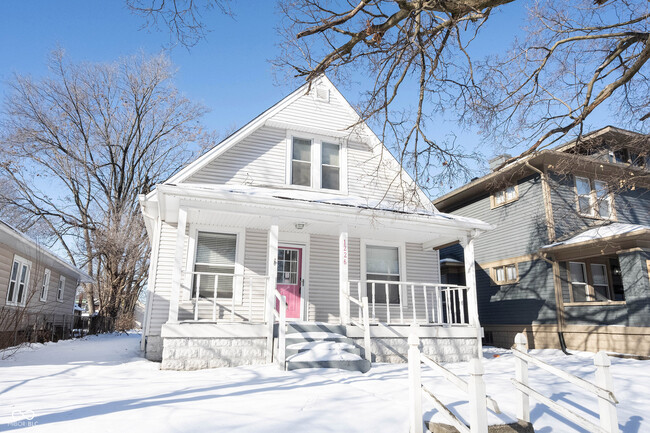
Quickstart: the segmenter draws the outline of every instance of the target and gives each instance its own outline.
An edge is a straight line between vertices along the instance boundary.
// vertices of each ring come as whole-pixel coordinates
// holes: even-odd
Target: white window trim
[[[367,280],[367,258],[366,249],[368,245],[373,246],[397,247],[399,260],[400,282],[408,282],[406,271],[406,242],[399,242],[383,241],[368,239],[360,239],[360,276],[361,281]],[[400,285],[400,298],[404,307],[408,307],[408,291],[406,285]],[[390,304],[398,306],[400,304]],[[377,304],[381,306],[386,304]],[[371,301],[370,296],[368,301]],[[354,297],[356,294],[352,293]]]
[[[56,300],[59,302],[63,302],[64,300],[66,277],[62,275],[61,275],[59,279],[59,285],[57,288],[57,296]]]
[[[7,290],[6,305],[11,306],[18,306],[25,307],[29,292],[29,282],[31,275],[32,262],[29,260],[18,255],[14,255],[11,264],[7,286]],[[9,286],[11,282],[11,274],[13,267],[14,262],[18,262],[19,265],[16,283],[14,290],[14,293],[16,297],[16,301],[10,301],[8,297],[9,295]],[[20,271],[24,265],[27,265],[27,275],[25,281],[25,285],[22,303],[17,299],[18,293],[18,287],[20,276]]]
[[[237,235],[235,257],[235,265],[234,274],[239,275],[244,275],[244,266],[243,261],[245,254],[245,228],[236,228],[205,224],[189,223],[189,231],[188,248],[186,256],[186,271],[183,280],[182,295],[181,299],[185,301],[191,300],[192,284],[192,273],[194,269],[194,263],[196,256],[197,241],[199,232],[205,232],[229,234]],[[243,291],[244,279],[235,277],[233,285],[233,295],[237,305],[243,305]],[[216,299],[232,299],[218,297]]]
[[[39,299],[40,301],[45,302],[47,301],[47,297],[49,293],[49,287],[50,283],[51,273],[50,269],[45,269],[44,271],[42,284],[41,285],[41,291]]]
[[[291,130],[287,130],[285,142],[286,151],[285,158],[285,177],[284,184],[292,188],[310,191],[319,191],[328,193],[348,195],[348,150],[347,152],[348,144],[347,139],[337,138]],[[302,139],[311,141],[311,186],[293,185],[291,182],[292,178],[293,142],[294,138]],[[321,187],[322,147],[323,142],[334,144],[340,145],[339,163],[339,190],[326,189]]]

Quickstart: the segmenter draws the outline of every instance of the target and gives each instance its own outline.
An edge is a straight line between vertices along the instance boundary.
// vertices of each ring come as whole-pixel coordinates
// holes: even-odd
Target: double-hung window
[[[42,282],[40,294],[40,301],[47,301],[47,297],[49,289],[50,275],[51,273],[49,269],[45,269]]]
[[[369,280],[392,281],[400,281],[400,274],[399,251],[398,247],[375,246],[366,245],[366,278]],[[400,296],[399,285],[374,282],[374,294],[372,291],[373,283],[367,283],[368,295],[369,299],[376,304],[385,304],[387,300],[386,293],[388,291],[388,301],[392,304],[398,304],[400,301]]]
[[[620,281],[614,281],[614,284],[610,284],[610,280],[607,263],[595,263],[588,261],[582,262],[569,262],[569,279],[571,290],[571,298],[572,302],[606,302],[614,300],[619,301],[624,301],[624,295]],[[620,268],[617,260],[610,260],[609,267],[615,280],[618,272],[620,275]]]
[[[14,259],[11,270],[7,295],[7,305],[20,306],[24,306],[25,304],[27,295],[31,262],[18,256],[14,256]]]
[[[590,300],[588,291],[587,276],[586,265],[582,262],[569,262],[569,267],[572,297],[573,302],[584,302]]]
[[[195,299],[197,286],[199,290],[199,297],[210,298],[232,298],[233,294],[233,283],[236,263],[237,235],[235,234],[204,232],[198,232],[196,253],[194,265],[194,274],[192,295]]]
[[[300,138],[293,138],[292,149],[291,174],[291,185],[297,185],[311,187],[312,185],[311,167],[312,141]]]
[[[575,177],[575,183],[577,198],[577,209],[580,214],[591,217],[599,217],[605,219],[609,219],[613,218],[613,206],[612,199],[607,182],[596,180],[593,181],[593,187],[590,179],[582,177]]]
[[[65,288],[66,279],[64,276],[60,276],[58,288],[57,293],[57,301],[62,302],[63,300]]]
[[[591,192],[591,188],[589,179],[580,177],[576,177],[576,189],[577,195],[578,209],[579,213],[589,216],[594,216],[593,202],[593,198]]]
[[[338,191],[346,189],[342,185],[342,166],[343,160],[342,145],[325,140],[293,137],[291,141],[290,158],[290,172],[288,176],[290,185],[319,189]]]
[[[340,189],[340,146],[337,144],[323,142],[321,145],[321,188],[325,189],[338,190]]]

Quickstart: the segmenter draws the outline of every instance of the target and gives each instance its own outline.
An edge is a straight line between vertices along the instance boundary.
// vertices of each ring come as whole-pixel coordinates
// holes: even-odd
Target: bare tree
[[[0,160],[2,176],[9,187],[0,189],[0,212],[21,218],[15,222],[22,230],[31,230],[36,224],[45,225],[58,246],[65,251],[73,264],[83,268],[96,279],[87,292],[91,310],[96,299],[103,314],[113,317],[131,313],[145,282],[149,252],[147,237],[137,200],[138,194],[147,194],[155,183],[160,183],[192,157],[191,146],[204,143],[208,138],[197,122],[206,110],[179,93],[172,83],[174,69],[166,56],[134,55],[109,64],[69,64],[61,52],[54,52],[49,63],[50,75],[40,80],[18,75],[10,83],[11,92],[4,103]]]
[[[378,121],[385,142],[395,144],[403,162],[411,169],[420,184],[431,186],[465,179],[469,174],[463,163],[466,156],[461,147],[435,136],[433,121],[452,114],[460,126],[478,126],[487,138],[519,144],[523,142],[532,143],[525,155],[547,146],[570,133],[579,134],[586,119],[597,107],[608,101],[626,110],[619,114],[626,119],[635,118],[637,127],[649,117],[648,60],[650,56],[650,7],[647,1],[548,1],[537,3],[530,9],[530,22],[523,39],[510,48],[503,46],[504,57],[488,58],[472,49],[472,43],[482,37],[482,29],[496,10],[505,8],[514,0],[367,0],[328,2],[316,0],[283,0],[284,21],[281,30],[285,36],[284,51],[275,63],[310,81],[325,73],[342,81],[354,71],[367,71],[372,81],[359,108],[363,119]],[[399,105],[408,105],[412,110],[396,110]]]
[[[205,15],[216,9],[225,15],[232,16],[232,12],[230,8],[230,0],[141,0],[126,0],[127,7],[131,12],[144,18],[146,24],[142,27],[165,27],[169,30],[171,39],[174,43],[178,43],[189,49],[207,36],[209,29],[205,22]]]

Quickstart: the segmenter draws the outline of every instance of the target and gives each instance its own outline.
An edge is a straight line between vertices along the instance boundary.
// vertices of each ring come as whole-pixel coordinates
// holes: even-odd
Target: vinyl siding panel
[[[168,320],[169,314],[169,303],[171,291],[173,269],[176,245],[176,226],[162,221],[160,235],[157,270],[154,282],[154,286],[153,295],[151,299],[152,304],[150,322],[150,326],[148,335],[160,335],[161,326]]]
[[[451,211],[452,214],[475,218],[493,224],[496,228],[482,234],[475,240],[475,260],[479,263],[483,263],[535,253],[542,246],[548,243],[544,205],[541,182],[539,175],[518,181],[519,199],[511,203],[491,209],[489,195],[482,196],[458,209]]]
[[[64,314],[69,315],[73,314],[73,308],[78,282],[78,276],[69,272],[55,261],[43,255],[34,254],[32,245],[17,243],[12,237],[0,243],[0,307],[6,306],[11,269],[15,254],[31,262],[27,291],[25,297],[25,307],[31,314]],[[45,269],[50,269],[50,277],[48,294],[45,302],[40,301],[40,293]],[[66,282],[62,301],[56,300],[59,279],[62,274],[66,278]],[[7,306],[9,308],[17,308],[12,306]]]
[[[258,185],[281,184],[285,183],[286,131],[267,127],[262,127],[244,139],[187,180],[186,183],[231,184],[236,185],[247,184]]]
[[[339,322],[339,298],[338,237],[331,236],[310,235],[309,294],[308,320],[324,322]]]

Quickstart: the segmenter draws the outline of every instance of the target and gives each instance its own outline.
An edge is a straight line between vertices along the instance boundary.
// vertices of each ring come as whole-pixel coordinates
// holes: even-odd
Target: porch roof
[[[481,232],[491,229],[491,225],[476,219],[441,213],[406,204],[397,206],[353,196],[345,196],[312,191],[247,186],[182,184],[178,185],[158,185],[155,197],[141,198],[144,213],[152,217],[159,215],[163,220],[174,222],[179,206],[233,215],[232,219],[240,225],[266,227],[269,223],[266,218],[286,219],[285,226],[289,228],[302,219],[312,227],[302,233],[309,233],[311,229],[321,233],[337,232],[340,226],[346,224],[357,226],[360,230],[391,231],[407,237],[406,241],[430,242],[429,247],[435,247],[459,239],[465,234],[476,235]]]
[[[543,246],[540,251],[548,253],[561,254],[587,253],[596,255],[615,252],[622,249],[640,246],[641,247],[650,247],[650,226],[636,224],[612,223],[613,224],[595,227],[584,231],[566,240]]]

